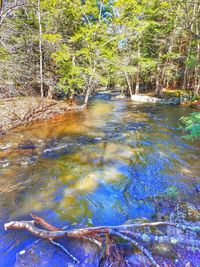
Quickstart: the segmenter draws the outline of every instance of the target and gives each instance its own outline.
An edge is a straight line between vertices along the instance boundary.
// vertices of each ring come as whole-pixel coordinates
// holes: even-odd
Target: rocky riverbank
[[[133,95],[131,96],[131,100],[136,102],[143,103],[155,103],[167,105],[180,105],[195,106],[200,106],[200,101],[198,97],[194,97],[194,96],[190,91],[182,90],[170,90],[168,91],[164,91],[163,96],[160,98],[154,96],[150,94],[151,95],[143,94],[137,95]]]
[[[132,97],[131,95],[131,100],[136,102],[145,103],[155,103],[162,104],[173,105],[177,105],[181,103],[180,99],[176,97],[172,97],[168,99],[160,98],[144,95],[133,95]]]

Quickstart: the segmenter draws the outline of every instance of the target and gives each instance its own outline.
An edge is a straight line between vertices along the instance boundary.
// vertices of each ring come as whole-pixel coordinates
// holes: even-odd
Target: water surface
[[[8,135],[0,139],[0,261],[0,267],[14,266],[15,254],[36,239],[28,233],[11,231],[6,233],[3,229],[3,224],[8,221],[19,219],[28,219],[31,212],[35,212],[58,226],[62,226],[68,223],[78,223],[85,220],[96,225],[113,225],[120,224],[131,218],[144,217],[152,218],[155,212],[155,208],[151,199],[164,193],[171,185],[176,186],[183,199],[198,202],[198,195],[195,190],[196,184],[200,183],[199,166],[200,147],[199,143],[186,141],[181,137],[183,133],[178,128],[178,121],[181,116],[189,114],[192,110],[187,108],[167,106],[136,104],[127,100],[113,101],[102,95],[100,95],[93,99],[89,108],[85,111],[72,113],[49,122],[36,123],[29,126],[20,127]]]

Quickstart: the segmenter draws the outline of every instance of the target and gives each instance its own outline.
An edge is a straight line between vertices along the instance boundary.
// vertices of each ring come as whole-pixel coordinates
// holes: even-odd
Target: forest
[[[200,266],[200,97],[200,0],[10,0],[0,0],[0,267],[48,267],[52,266],[109,267],[196,267]]]
[[[154,91],[156,95],[161,95],[164,88],[191,90],[194,95],[198,95],[200,90],[200,46],[199,42],[200,34],[200,5],[199,1],[178,0],[128,1],[123,0],[115,1],[82,1],[46,0],[36,1],[26,0],[19,1],[1,0],[0,16],[1,38],[0,56],[1,60],[0,64],[1,97],[9,97],[19,95],[27,95],[40,92],[41,96],[52,96],[52,90],[58,92],[63,91],[69,95],[76,94],[85,95],[87,100],[87,95],[99,88],[121,88],[121,90],[127,90],[130,95],[150,91]]]

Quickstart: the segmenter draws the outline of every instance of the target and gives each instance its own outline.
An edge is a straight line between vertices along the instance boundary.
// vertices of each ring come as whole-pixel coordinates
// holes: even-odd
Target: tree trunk
[[[184,71],[183,81],[182,88],[183,89],[188,89],[188,82],[187,84],[188,72],[189,70],[186,64]],[[187,53],[187,57],[186,61],[190,60],[189,59],[191,47],[191,36],[189,39]]]
[[[0,0],[0,17],[3,9],[3,0]]]
[[[125,76],[126,78],[129,91],[131,98],[133,95],[131,85],[128,75],[126,71],[124,71]]]
[[[158,62],[157,70],[156,85],[155,91],[155,95],[158,96],[160,93],[160,65]]]
[[[90,94],[92,90],[92,86],[91,83],[92,85],[93,76],[91,76],[88,83],[86,91],[85,99],[84,102],[83,107],[86,107],[88,103]],[[94,71],[95,73],[95,68]]]
[[[50,84],[48,91],[47,97],[48,99],[52,99],[53,97],[53,88]]]
[[[137,74],[136,83],[135,91],[135,95],[138,95],[139,93],[139,84],[140,86],[139,79],[139,74]]]
[[[139,39],[138,44],[138,50],[137,52],[138,56],[137,54],[138,58],[138,70],[136,78],[136,82],[135,93],[137,96],[139,93],[140,78],[140,64],[139,60],[140,61],[141,52],[140,50],[141,42]]]
[[[2,19],[3,5],[3,0],[0,0],[0,24],[1,26]]]
[[[89,97],[91,92],[91,88],[89,85],[86,91],[86,94],[84,102],[84,106],[86,107],[88,103]]]
[[[42,32],[41,17],[41,13],[40,0],[38,0],[38,16],[39,32],[39,47],[40,63],[40,91],[41,97],[43,100],[44,96],[43,81],[43,61],[42,44]]]
[[[187,82],[186,84],[187,80],[188,68],[189,67],[185,66],[184,74],[182,87],[183,91],[185,89],[187,89]]]
[[[200,58],[200,43],[198,42],[197,41],[196,48],[196,54],[197,66],[195,68],[195,83],[194,94],[197,95],[199,94],[200,86],[200,62],[199,64]],[[196,34],[198,37],[199,33],[199,24],[197,20],[195,24],[196,28]],[[200,7],[199,5],[197,12],[198,15],[200,8]]]

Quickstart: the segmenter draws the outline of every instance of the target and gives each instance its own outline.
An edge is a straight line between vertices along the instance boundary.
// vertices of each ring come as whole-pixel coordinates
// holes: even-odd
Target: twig
[[[54,226],[50,224],[41,218],[37,216],[34,214],[30,214],[30,216],[34,219],[37,224],[39,224],[46,229],[50,231],[57,231],[61,230],[61,229]]]
[[[117,236],[127,241],[129,241],[134,245],[145,255],[146,255],[151,262],[155,267],[160,267],[160,266],[155,260],[149,251],[135,240],[130,237],[123,234],[115,230],[110,230],[110,234],[113,235]]]
[[[185,246],[189,246],[194,247],[200,250],[200,241],[186,237],[185,238],[181,237],[173,236],[161,235],[161,236],[143,233],[134,232],[130,231],[123,230],[119,232],[130,237],[140,240],[142,242],[149,244],[155,243],[164,244],[169,244],[173,245],[180,244]]]
[[[79,264],[80,262],[77,258],[70,253],[64,246],[59,243],[52,240],[50,240],[50,242],[58,247],[64,251],[69,257],[73,259],[73,261]]]

